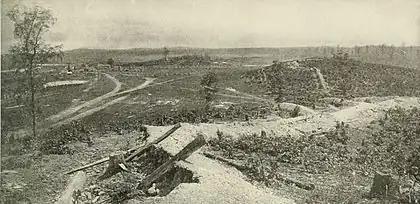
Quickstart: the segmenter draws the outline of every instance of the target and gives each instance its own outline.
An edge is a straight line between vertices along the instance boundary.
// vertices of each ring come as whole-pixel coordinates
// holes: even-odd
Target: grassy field
[[[95,73],[75,73],[71,75],[65,75],[54,72],[47,72],[38,74],[35,81],[36,91],[35,95],[36,101],[36,110],[38,122],[42,122],[46,118],[63,110],[75,104],[74,98],[80,102],[88,100],[104,94],[112,90],[115,85],[108,79],[102,75],[98,75]],[[2,74],[2,132],[6,133],[9,130],[15,130],[28,127],[31,123],[30,93],[28,90],[28,81],[25,76],[13,73],[8,73],[6,74]],[[55,87],[44,88],[43,85],[48,82],[57,81],[74,80],[76,79],[89,81],[88,83],[81,85],[75,85]]]

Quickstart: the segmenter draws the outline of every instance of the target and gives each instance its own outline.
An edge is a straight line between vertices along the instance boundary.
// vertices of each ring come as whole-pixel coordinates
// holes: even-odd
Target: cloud
[[[397,0],[381,1],[377,0],[355,1],[344,1],[326,0],[322,1],[308,0],[264,0],[260,1],[248,0],[215,0],[211,1],[197,0],[76,0],[69,1],[54,0],[19,0],[26,4],[37,4],[52,9],[58,20],[57,24],[53,27],[51,36],[46,38],[52,42],[63,44],[66,49],[85,47],[112,48],[178,46],[213,47],[242,47],[253,46],[260,47],[301,46],[334,45],[351,46],[357,44],[393,44],[398,45],[403,42],[407,44],[420,44],[420,2],[413,0]],[[2,33],[10,33],[11,25],[6,23]],[[9,42],[10,38],[6,35],[4,41]],[[13,0],[4,0],[9,3]]]

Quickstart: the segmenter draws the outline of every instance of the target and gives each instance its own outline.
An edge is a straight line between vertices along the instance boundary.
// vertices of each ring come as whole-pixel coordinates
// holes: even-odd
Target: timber
[[[124,160],[127,162],[130,161],[136,157],[137,156],[143,153],[149,148],[154,145],[157,144],[165,139],[182,126],[180,125],[182,124],[178,123],[163,135],[150,143],[144,146],[140,147],[136,147],[129,150],[124,153],[130,153],[134,151],[136,151]],[[64,173],[67,174],[69,174],[86,169],[106,162],[110,160],[110,157],[106,157],[91,163],[75,169],[74,169]]]
[[[151,186],[153,182],[154,182],[166,173],[175,167],[175,163],[180,160],[184,160],[201,147],[206,144],[206,142],[203,135],[198,135],[194,140],[187,145],[179,152],[169,160],[160,166],[148,176],[143,180],[137,188],[141,190],[145,190]]]
[[[224,158],[220,156],[218,156],[208,152],[203,152],[202,154],[207,157],[211,159],[217,160],[225,163],[229,165],[234,167],[239,170],[244,170],[247,168],[242,164],[240,164],[232,160]]]

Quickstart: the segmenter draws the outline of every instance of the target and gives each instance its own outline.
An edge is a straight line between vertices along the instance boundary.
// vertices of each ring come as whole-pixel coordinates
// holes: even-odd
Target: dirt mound
[[[244,180],[244,176],[240,172],[233,168],[222,165],[222,164],[207,158],[197,153],[190,156],[187,161],[192,163],[181,162],[178,164],[192,170],[195,174],[199,175],[199,183],[182,183],[169,194],[167,196],[139,201],[133,200],[127,202],[132,204],[137,203],[156,203],[160,204],[173,203],[181,203],[185,204],[192,203],[222,203],[231,204],[235,203],[239,204],[246,203],[270,203],[287,204],[295,203],[291,200],[276,196],[269,192],[268,189],[261,189]]]

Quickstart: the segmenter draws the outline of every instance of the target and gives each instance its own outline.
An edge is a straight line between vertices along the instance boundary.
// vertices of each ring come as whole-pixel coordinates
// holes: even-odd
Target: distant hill
[[[218,49],[204,48],[175,47],[173,48],[168,48],[170,52],[169,56],[196,55],[206,55],[214,57],[223,57],[227,58],[232,57],[274,57],[280,60],[294,58],[319,57],[328,57],[337,51],[337,47],[304,47],[282,48],[222,48]],[[81,63],[94,62],[92,63],[105,62],[108,58],[112,58],[118,63],[141,62],[163,58],[163,49],[159,48],[135,48],[133,49],[114,49],[110,50],[98,49],[79,49],[66,51],[63,61],[71,63]],[[406,47],[374,46],[359,46],[350,48],[346,47],[341,48],[344,52],[348,52],[350,57],[368,62],[401,66],[408,66],[414,68],[419,68],[420,64],[420,47]]]
[[[292,68],[286,63],[280,63],[267,67],[247,72],[244,76],[249,83],[258,85],[266,94],[274,98],[279,102],[291,102],[306,105],[311,105],[320,98],[325,97],[317,83],[318,79],[315,72],[312,68],[315,67],[319,69],[331,89],[330,91],[331,97],[348,98],[374,96],[420,96],[420,70],[406,68],[386,65],[367,63],[360,61],[351,59],[347,60],[339,60],[328,58],[317,59],[298,61],[299,68]]]
[[[337,47],[303,47],[281,48],[222,48],[218,49],[208,48],[173,47],[168,48],[170,52],[168,56],[173,57],[187,55],[199,55],[197,56],[207,55],[213,57],[227,58],[236,57],[257,57],[281,60],[292,59],[301,59],[309,57],[331,57],[333,53],[337,51]],[[62,63],[105,63],[108,58],[113,58],[115,62],[121,64],[126,63],[141,62],[160,59],[164,57],[164,52],[163,48],[144,48],[122,49],[90,49],[84,48],[65,51]],[[414,47],[401,47],[379,46],[360,46],[356,47],[345,47],[341,48],[344,52],[348,52],[351,58],[367,62],[407,67],[416,68],[420,68],[420,46]],[[3,59],[2,54],[2,65],[8,64]],[[58,59],[51,62],[55,63],[59,62]]]

